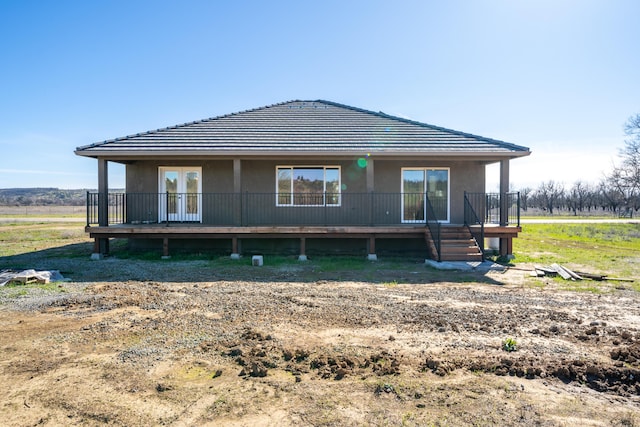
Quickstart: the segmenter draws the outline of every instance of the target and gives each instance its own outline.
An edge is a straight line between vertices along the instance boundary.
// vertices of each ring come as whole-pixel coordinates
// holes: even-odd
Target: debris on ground
[[[531,276],[536,277],[555,276],[559,276],[566,280],[579,280],[588,279],[598,281],[617,281],[634,282],[635,279],[611,277],[605,274],[595,274],[591,273],[574,271],[564,266],[555,263],[548,266],[535,266],[533,271],[531,271]]]
[[[40,284],[46,284],[53,282],[64,281],[65,279],[61,273],[57,270],[53,270],[37,271],[33,269],[28,269],[20,271],[10,270],[4,270],[0,271],[0,286],[4,286],[8,284],[22,284],[22,285],[35,283]]]

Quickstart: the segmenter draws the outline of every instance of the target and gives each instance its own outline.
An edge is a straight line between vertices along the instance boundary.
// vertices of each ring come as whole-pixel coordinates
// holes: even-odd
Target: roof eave
[[[110,150],[106,151],[98,150],[76,150],[75,154],[80,156],[94,158],[135,158],[140,159],[152,157],[190,157],[194,156],[221,157],[254,156],[258,157],[289,156],[359,156],[367,154],[371,156],[386,157],[420,156],[439,157],[492,157],[511,158],[524,157],[530,155],[531,151],[482,151],[478,152],[445,150],[437,151],[382,151],[370,150],[365,153],[361,150],[315,151],[304,151],[240,150],[228,150],[212,152],[205,150],[124,150],[120,151]]]

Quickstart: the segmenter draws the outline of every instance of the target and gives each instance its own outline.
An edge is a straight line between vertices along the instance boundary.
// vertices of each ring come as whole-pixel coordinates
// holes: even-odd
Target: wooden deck
[[[109,238],[163,239],[163,256],[169,256],[169,245],[171,239],[231,239],[231,256],[238,255],[238,241],[242,239],[268,238],[300,238],[300,257],[306,256],[306,238],[359,238],[368,240],[368,251],[371,256],[375,256],[375,246],[376,238],[424,238],[425,232],[425,225],[379,226],[250,226],[244,227],[222,226],[205,226],[201,224],[175,223],[167,224],[149,224],[131,225],[123,224],[106,226],[86,226],[85,231],[95,240],[94,253],[99,254],[109,253]]]
[[[429,239],[429,232],[423,224],[412,224],[388,226],[213,226],[196,223],[179,223],[159,224],[120,224],[108,226],[86,226],[85,231],[95,240],[94,253],[108,253],[108,242],[109,238],[159,239],[163,240],[163,256],[169,256],[170,239],[231,239],[231,245],[230,249],[232,254],[238,254],[238,241],[244,239],[260,239],[295,238],[300,239],[300,255],[305,256],[306,238],[354,238],[367,239],[369,254],[375,254],[376,238],[412,238]],[[499,238],[506,253],[511,253],[512,245],[512,240],[521,231],[521,227],[505,226],[485,226],[484,235],[488,238]],[[461,227],[460,225],[442,224],[443,228]]]
[[[485,224],[484,229],[484,233],[485,237],[490,238],[516,238],[523,229],[519,226],[502,226],[489,224]],[[479,226],[473,226],[470,228],[479,228]]]
[[[518,237],[518,235],[523,229],[519,226],[502,226],[489,224],[485,224],[484,229],[484,234],[485,238],[498,238],[500,242],[500,255],[505,256],[511,256],[513,253],[513,239]],[[478,227],[480,226],[474,226],[471,228]]]
[[[377,226],[252,226],[244,227],[222,226],[205,226],[201,224],[193,224],[182,223],[176,224],[113,225],[108,227],[100,226],[88,226],[84,229],[93,238],[204,238],[208,239],[217,238],[243,237],[262,238],[288,237],[331,238],[364,238],[372,236],[380,236],[404,238],[420,237],[424,235],[425,225]]]

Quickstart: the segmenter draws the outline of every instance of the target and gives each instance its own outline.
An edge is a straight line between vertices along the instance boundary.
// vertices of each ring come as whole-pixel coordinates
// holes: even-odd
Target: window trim
[[[423,166],[425,167],[417,166],[413,167],[407,166],[409,167],[401,167],[401,175],[400,179],[401,187],[401,194],[404,194],[404,172],[408,170],[420,170],[425,172],[424,177],[425,178],[423,191],[426,192],[427,178],[427,171],[447,171],[447,214],[446,219],[438,219],[438,222],[443,223],[450,223],[451,217],[451,167],[435,167]],[[420,220],[405,220],[404,217],[404,197],[402,197],[401,204],[401,210],[400,214],[402,223],[420,223],[424,221]]]
[[[276,207],[294,207],[298,208],[313,207],[341,207],[342,201],[341,166],[337,165],[276,165],[275,170],[275,197]],[[294,198],[296,193],[293,190],[294,177],[293,170],[297,169],[323,169],[323,203],[321,204],[306,205],[294,204]],[[326,175],[327,169],[337,170],[338,174],[338,190],[337,194],[338,198],[338,203],[332,204],[328,204],[326,198],[326,188],[327,184]],[[291,176],[290,192],[288,194],[290,195],[289,202],[285,204],[280,203],[279,180],[279,170],[286,169],[292,171]]]

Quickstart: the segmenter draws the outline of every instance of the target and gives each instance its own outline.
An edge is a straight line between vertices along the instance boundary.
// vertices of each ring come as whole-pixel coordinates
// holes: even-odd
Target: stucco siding
[[[420,168],[449,168],[450,199],[450,222],[455,224],[464,222],[464,192],[484,192],[485,182],[485,165],[478,161],[448,161],[423,159],[421,160],[399,160],[389,161],[381,160],[375,161],[374,191],[385,193],[401,192],[402,169],[411,167]]]
[[[202,168],[202,187],[203,197],[202,222],[210,224],[239,224],[244,221],[264,225],[281,223],[283,215],[290,224],[303,224],[311,218],[316,222],[325,222],[329,224],[396,224],[401,222],[401,208],[400,195],[403,168],[449,168],[449,193],[450,223],[463,223],[464,192],[484,192],[485,166],[481,161],[450,161],[423,159],[409,160],[374,160],[374,193],[384,193],[371,202],[367,197],[366,168],[358,164],[357,159],[312,161],[303,159],[281,160],[241,160],[241,189],[244,200],[232,195],[234,178],[233,159],[197,161],[142,161],[127,165],[126,171],[127,193],[149,193],[143,207],[131,202],[128,211],[129,218],[140,218],[144,221],[157,220],[158,200],[151,200],[158,192],[158,168],[162,166],[198,166]],[[343,195],[340,207],[277,207],[275,201],[276,181],[276,166],[339,166],[341,170],[341,191]],[[367,210],[372,203],[376,203],[374,211],[371,215]],[[244,218],[240,211],[243,204]],[[218,192],[227,196],[218,196]]]

